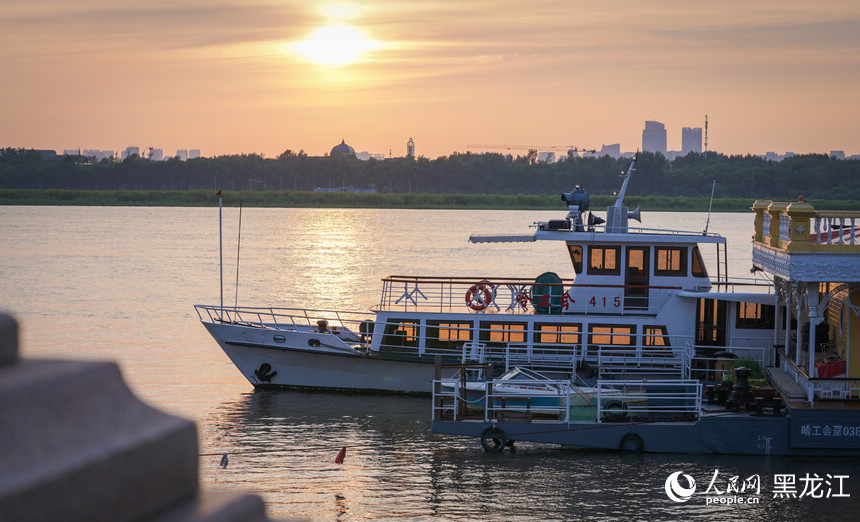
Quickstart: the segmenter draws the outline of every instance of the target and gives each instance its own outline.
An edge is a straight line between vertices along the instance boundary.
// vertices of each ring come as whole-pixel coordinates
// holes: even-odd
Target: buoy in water
[[[346,451],[346,447],[344,446],[339,452],[335,460],[336,465],[337,464],[342,464],[344,460]]]

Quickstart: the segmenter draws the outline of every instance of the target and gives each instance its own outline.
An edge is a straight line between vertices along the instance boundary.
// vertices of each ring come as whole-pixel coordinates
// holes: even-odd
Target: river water
[[[271,517],[298,516],[316,520],[398,519],[650,519],[757,520],[852,519],[860,510],[860,460],[676,455],[630,455],[519,443],[517,453],[485,454],[478,441],[433,434],[430,430],[430,400],[424,397],[289,391],[256,393],[199,324],[193,305],[220,302],[218,208],[76,207],[28,207],[0,206],[0,308],[15,315],[21,326],[22,355],[28,357],[118,361],[133,392],[152,405],[198,423],[201,483],[208,488],[250,491],[263,497]],[[470,244],[470,233],[528,233],[534,221],[562,218],[566,212],[427,210],[243,209],[231,208],[223,211],[224,303],[253,306],[293,306],[365,310],[378,302],[382,276],[393,275],[533,277],[550,269],[565,278],[574,276],[563,243]],[[728,238],[729,273],[749,277],[752,213],[711,215],[709,229]],[[708,216],[704,213],[645,213],[642,226],[703,231]],[[677,471],[695,478],[698,494],[684,504],[671,501],[664,490],[668,476]],[[777,475],[795,477],[798,496],[776,495]],[[752,485],[759,476],[759,488],[729,491],[732,476]],[[714,254],[704,247],[710,273],[715,274]],[[343,465],[333,461],[344,445],[347,449]],[[222,452],[230,454],[227,469],[218,466]]]

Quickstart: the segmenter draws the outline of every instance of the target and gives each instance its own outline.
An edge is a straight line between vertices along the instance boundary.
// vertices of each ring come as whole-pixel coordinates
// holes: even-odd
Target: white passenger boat
[[[682,279],[670,284],[683,287],[660,292],[656,315],[624,315],[630,325],[638,324],[639,335],[654,324],[670,333],[658,348],[675,354],[680,341],[689,348],[661,377],[656,375],[658,353],[647,349],[659,345],[643,335],[634,348],[606,342],[597,346],[596,401],[584,408],[574,393],[560,394],[554,405],[527,402],[524,408],[521,392],[511,393],[503,387],[507,382],[488,377],[485,383],[465,383],[446,377],[435,379],[432,428],[435,433],[479,437],[486,451],[500,451],[517,440],[636,452],[857,456],[860,445],[860,334],[860,211],[818,211],[802,199],[795,202],[756,201],[752,270],[772,278],[775,292],[763,294],[731,293],[720,283],[720,291],[692,288]],[[583,247],[590,257],[594,249],[605,249],[609,241],[618,243],[626,272],[631,272],[631,260],[642,244],[604,232],[604,242],[580,243],[578,232],[571,231],[568,249]],[[657,253],[666,247],[653,236],[648,242],[653,266],[648,275],[656,280],[661,261]],[[467,403],[471,389],[485,389],[484,408],[476,413]],[[718,359],[743,352],[745,358],[741,367],[720,366]],[[766,382],[763,388],[750,381],[751,367],[761,365]],[[590,317],[583,318],[583,336],[592,341],[596,334]],[[593,342],[582,343],[582,362],[589,362]],[[546,379],[535,379],[518,385],[546,386]],[[622,403],[620,409],[610,409],[607,399]],[[673,310],[670,316],[662,315],[665,308]],[[722,345],[739,344],[743,338],[743,348]],[[692,333],[683,325],[695,324]],[[657,297],[648,289],[648,300]]]
[[[437,357],[443,365],[467,363],[492,363],[497,372],[520,366],[586,376],[658,376],[681,370],[714,377],[716,354],[756,360],[762,366],[774,365],[774,324],[786,316],[775,312],[779,297],[765,281],[727,281],[725,238],[710,232],[645,229],[628,226],[630,219],[640,220],[639,209],[631,212],[624,205],[625,188],[636,163],[634,159],[626,175],[615,205],[608,207],[602,219],[589,210],[590,197],[581,187],[561,196],[569,210],[561,219],[537,223],[535,231],[522,235],[471,236],[472,243],[552,241],[558,243],[560,255],[570,258],[574,280],[549,273],[519,279],[480,274],[475,277],[390,276],[383,279],[380,303],[367,312],[196,305],[199,319],[246,379],[256,387],[298,387],[431,393]],[[712,281],[701,256],[705,247],[717,253],[717,275]],[[454,371],[442,368],[444,378]]]

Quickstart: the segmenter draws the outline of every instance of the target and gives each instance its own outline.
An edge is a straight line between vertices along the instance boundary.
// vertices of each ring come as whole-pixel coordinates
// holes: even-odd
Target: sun
[[[331,25],[314,30],[305,40],[295,43],[293,47],[295,51],[309,61],[317,64],[337,67],[351,64],[361,61],[366,53],[375,47],[374,42],[366,37],[363,32],[354,27],[345,25]]]

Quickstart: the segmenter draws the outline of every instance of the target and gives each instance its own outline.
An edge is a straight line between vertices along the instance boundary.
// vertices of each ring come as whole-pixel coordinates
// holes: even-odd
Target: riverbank
[[[286,208],[400,208],[445,209],[556,210],[563,207],[560,197],[555,195],[436,194],[430,193],[386,193],[263,191],[223,192],[223,205],[231,206],[265,207]],[[59,206],[153,206],[176,207],[211,206],[217,203],[217,195],[209,190],[171,191],[141,190],[110,190],[102,191],[46,189],[0,189],[0,205]],[[710,200],[706,197],[628,196],[624,202],[631,210],[638,206],[653,211],[708,211]],[[755,200],[745,198],[718,198],[713,201],[712,211],[729,212],[748,211]],[[838,208],[860,210],[860,201],[833,201],[812,202],[818,208]],[[591,208],[599,211],[615,202],[611,196],[592,196]]]

